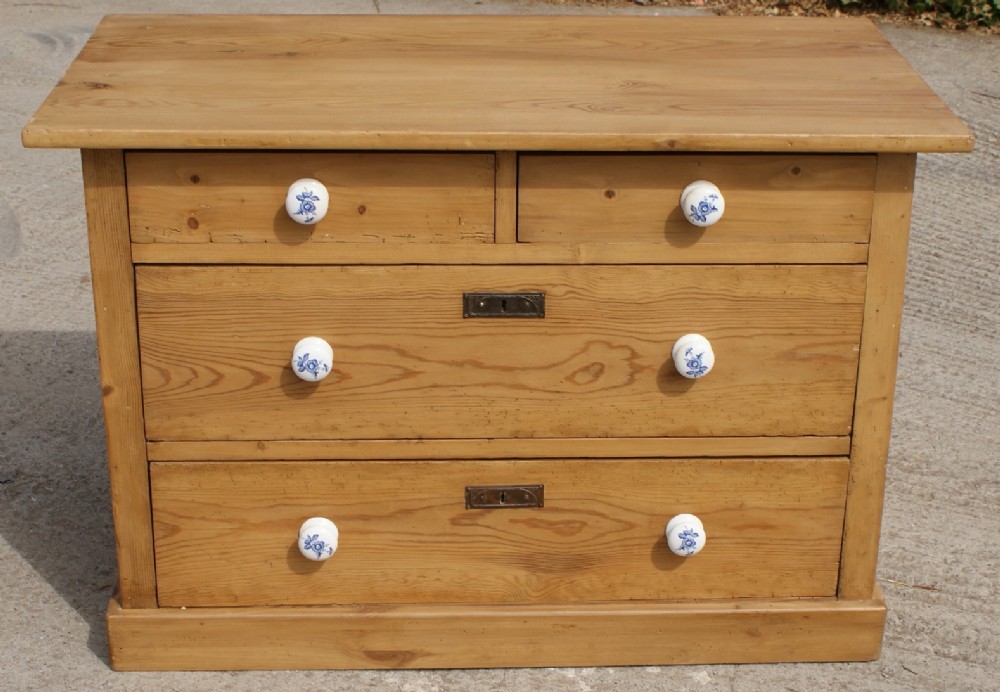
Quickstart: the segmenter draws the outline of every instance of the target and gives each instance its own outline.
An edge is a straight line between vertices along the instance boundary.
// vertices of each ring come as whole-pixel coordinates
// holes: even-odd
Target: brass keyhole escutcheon
[[[544,485],[493,486],[469,486],[465,488],[466,509],[527,508],[538,508],[544,506]]]
[[[545,318],[545,294],[541,292],[527,292],[523,293],[463,293],[463,318]]]

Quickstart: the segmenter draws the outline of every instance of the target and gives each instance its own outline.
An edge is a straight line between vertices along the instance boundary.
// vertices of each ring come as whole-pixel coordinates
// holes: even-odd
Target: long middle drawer
[[[139,266],[136,274],[146,435],[152,440],[227,440],[767,436],[848,435],[851,427],[865,284],[864,266],[384,266],[264,267]],[[463,294],[467,292],[544,292],[544,318],[464,318]],[[691,332],[707,336],[715,352],[715,369],[704,378],[689,381],[676,372],[670,352],[675,340]],[[332,374],[320,382],[301,382],[290,368],[292,348],[304,336],[322,336],[334,349]]]

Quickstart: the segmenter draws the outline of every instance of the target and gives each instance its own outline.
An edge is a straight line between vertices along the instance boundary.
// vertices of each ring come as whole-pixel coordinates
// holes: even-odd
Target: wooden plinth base
[[[112,599],[107,616],[111,664],[117,670],[318,669],[451,668],[686,664],[873,660],[879,656],[886,609],[879,592],[867,601],[838,601],[830,599],[786,600],[745,600],[734,602],[589,604],[579,605],[477,605],[149,609],[124,609]]]

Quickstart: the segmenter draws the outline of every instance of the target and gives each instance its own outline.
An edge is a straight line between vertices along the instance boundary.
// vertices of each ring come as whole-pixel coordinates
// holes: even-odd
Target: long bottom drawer
[[[150,464],[158,593],[160,606],[290,605],[372,603],[546,603],[633,600],[672,600],[753,597],[835,596],[848,468],[846,458],[809,459],[583,460],[292,462],[162,462]],[[544,485],[542,507],[482,509],[465,507],[467,486]],[[331,519],[339,529],[339,549],[330,559],[314,563],[301,555],[297,544],[300,524],[315,515]],[[706,547],[692,557],[680,557],[669,551],[663,534],[667,520],[679,513],[697,514],[704,526]]]

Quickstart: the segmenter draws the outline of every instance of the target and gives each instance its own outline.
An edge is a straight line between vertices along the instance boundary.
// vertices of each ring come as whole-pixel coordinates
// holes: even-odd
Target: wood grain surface
[[[381,603],[565,603],[610,600],[833,596],[836,589],[848,465],[846,457],[773,460],[599,460],[223,463],[153,462],[151,472],[159,605],[164,606],[204,606]],[[544,484],[544,508],[465,509],[466,485]],[[332,558],[319,564],[303,558],[296,545],[300,523],[312,516],[328,517],[340,528],[340,546]],[[663,530],[668,518],[683,512],[697,514],[705,526],[706,548],[688,559],[667,550]]]
[[[208,459],[219,461],[340,460],[384,459],[470,459],[527,458],[609,458],[781,456],[843,456],[850,453],[850,436],[771,437],[625,438],[522,438],[352,440],[274,440],[152,441],[147,444],[147,456],[152,461],[198,461]]]
[[[967,151],[973,137],[868,20],[753,17],[575,17],[373,16],[313,16],[305,33],[302,18],[293,16],[108,16],[23,132],[26,146],[147,148],[591,150],[832,151]]]
[[[112,599],[107,612],[111,666],[117,670],[183,670],[319,668],[358,669],[589,666],[872,660],[879,657],[886,607],[878,593],[862,601],[837,601],[829,599],[745,599],[735,602],[635,603],[554,605],[480,605],[204,608],[126,610]]]
[[[122,151],[83,150],[81,159],[87,217],[101,388],[112,508],[115,524],[119,598],[125,607],[147,608],[156,605],[148,474],[142,412],[142,397],[139,362],[136,356],[138,347],[133,269],[130,261],[127,228],[126,182]]]
[[[875,584],[887,459],[889,451],[904,291],[916,155],[884,155],[879,157],[879,163],[872,231],[873,254],[869,266],[855,417],[856,425],[852,439],[850,491],[845,525],[840,594],[842,598],[856,598],[871,591]]]
[[[668,243],[682,247],[698,243],[721,243],[868,242],[875,171],[875,156],[751,156],[658,154],[636,155],[526,155],[519,158],[518,241],[538,243],[637,243]],[[708,229],[690,225],[678,200],[686,185],[698,180],[707,180],[719,186],[725,200],[723,219]]]
[[[517,242],[518,166],[518,156],[516,152],[508,151],[501,151],[496,153],[496,183],[495,206],[495,243],[508,244]]]
[[[281,243],[294,245],[327,242],[414,243],[492,243],[494,223],[494,158],[492,154],[290,153],[133,152],[126,155],[131,236],[133,243]],[[327,188],[330,198],[328,215],[313,226],[293,222],[284,208],[289,185],[300,178],[316,178]]]
[[[511,212],[510,219],[497,243],[279,243],[132,243],[132,259],[139,264],[222,264],[351,265],[447,264],[454,265],[541,264],[858,264],[867,261],[868,243],[754,241],[735,237],[728,242],[695,243],[679,245],[661,241],[642,243],[516,243],[509,240],[515,229]]]
[[[146,429],[150,440],[226,440],[559,437],[842,436],[850,433],[866,272],[862,266],[602,267],[249,267],[139,266],[136,271]],[[545,319],[462,319],[463,291],[545,291]],[[714,345],[717,366],[708,376],[694,382],[677,374],[670,353],[674,340],[689,332],[703,333]],[[321,383],[303,382],[290,370],[291,349],[301,337],[322,336],[334,346],[333,372]]]

